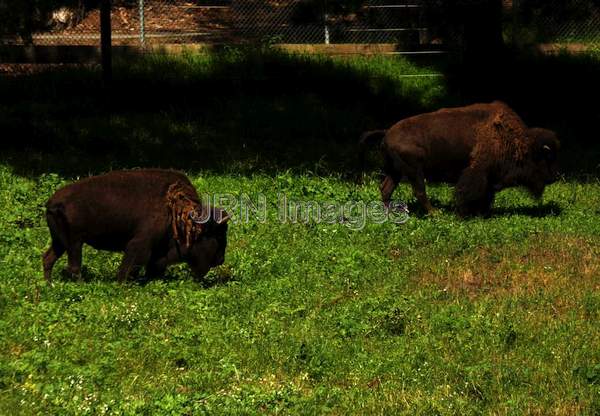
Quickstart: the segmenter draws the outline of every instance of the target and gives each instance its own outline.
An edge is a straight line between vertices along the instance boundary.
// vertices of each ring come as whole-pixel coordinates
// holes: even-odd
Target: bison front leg
[[[461,175],[455,187],[455,197],[458,214],[463,217],[474,215],[480,215],[489,216],[494,197],[494,191],[488,180],[486,171],[482,169],[478,169],[473,167],[468,167]]]
[[[146,278],[151,279],[160,278],[164,276],[167,266],[166,259],[160,259],[155,261],[150,261],[146,267]]]
[[[434,210],[426,194],[425,177],[423,167],[423,155],[420,149],[409,148],[407,149],[403,149],[401,156],[396,156],[392,157],[394,169],[398,172],[404,173],[410,182],[413,193],[419,203],[428,214],[432,213]]]
[[[133,239],[128,243],[120,266],[117,275],[119,283],[124,283],[134,267],[137,266],[142,266],[147,264],[151,256],[151,246],[147,240],[143,239]]]
[[[495,192],[492,187],[488,185],[484,195],[479,206],[478,212],[483,216],[487,218],[491,215],[491,210],[495,196]]]

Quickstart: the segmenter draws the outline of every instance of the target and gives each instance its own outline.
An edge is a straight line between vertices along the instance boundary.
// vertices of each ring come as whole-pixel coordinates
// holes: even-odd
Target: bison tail
[[[362,134],[359,142],[361,146],[373,145],[374,144],[381,141],[387,132],[387,130],[375,130],[371,131],[368,131]]]
[[[362,134],[360,138],[359,143],[358,161],[359,169],[362,174],[365,168],[365,156],[369,146],[373,146],[375,144],[380,143],[387,132],[387,130],[374,130],[372,131],[368,131]]]
[[[61,203],[47,205],[46,214],[46,218],[52,239],[60,241],[64,247],[68,247],[68,223],[65,211],[65,206]]]

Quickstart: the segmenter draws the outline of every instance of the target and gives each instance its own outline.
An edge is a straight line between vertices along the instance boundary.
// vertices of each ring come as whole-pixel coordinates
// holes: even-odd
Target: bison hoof
[[[441,215],[441,211],[439,209],[433,208],[429,208],[431,209],[427,210],[426,215],[428,217],[435,217]]]

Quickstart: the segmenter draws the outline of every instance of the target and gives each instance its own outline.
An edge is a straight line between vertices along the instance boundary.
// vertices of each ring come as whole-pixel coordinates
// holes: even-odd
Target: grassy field
[[[228,50],[216,56],[191,56],[176,60],[157,58],[117,66],[114,87],[103,89],[95,71],[69,71],[0,81],[0,128],[6,133],[0,158],[0,364],[0,414],[119,414],[423,414],[530,414],[600,414],[600,216],[599,147],[590,136],[597,108],[588,108],[579,97],[596,93],[592,81],[600,60],[594,56],[533,61],[480,89],[476,76],[464,84],[465,76],[435,62],[412,62],[395,58],[354,58],[347,60]],[[534,201],[518,188],[499,193],[491,219],[460,220],[452,211],[452,188],[438,184],[427,188],[440,212],[430,218],[420,214],[407,184],[396,190],[395,199],[409,203],[410,219],[402,225],[366,223],[360,231],[348,224],[283,224],[276,220],[279,194],[298,201],[378,201],[377,157],[372,157],[363,183],[356,183],[355,144],[361,130],[386,126],[402,117],[444,105],[458,104],[492,96],[507,100],[531,123],[557,129],[563,141],[564,178],[547,189],[542,201]],[[40,258],[49,241],[42,206],[57,187],[83,176],[117,168],[144,166],[176,167],[187,172],[200,192],[266,197],[269,221],[235,219],[230,228],[226,262],[198,283],[185,266],[173,266],[164,280],[118,285],[115,277],[120,255],[84,249],[84,283],[77,283],[60,274],[64,258],[55,267],[55,288],[45,287]],[[552,84],[552,94],[542,94],[558,74],[579,74],[566,84]],[[407,74],[441,73],[447,77],[401,77]]]

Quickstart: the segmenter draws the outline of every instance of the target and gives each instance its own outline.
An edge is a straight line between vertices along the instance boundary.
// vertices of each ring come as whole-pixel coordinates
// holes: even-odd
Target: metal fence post
[[[145,46],[145,15],[144,4],[144,0],[139,0],[139,8],[140,30],[140,44],[143,49]]]
[[[103,77],[104,81],[110,82],[112,78],[112,50],[111,15],[111,0],[102,0],[100,7],[101,8],[100,12],[101,46],[101,57]]]
[[[329,28],[327,23],[328,15],[326,12],[324,15],[324,40],[325,44],[329,44],[330,42],[330,37]]]
[[[324,0],[323,5],[323,10],[324,38],[324,43],[329,45],[330,41],[330,36],[328,24],[328,4],[327,0]]]

